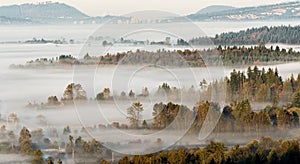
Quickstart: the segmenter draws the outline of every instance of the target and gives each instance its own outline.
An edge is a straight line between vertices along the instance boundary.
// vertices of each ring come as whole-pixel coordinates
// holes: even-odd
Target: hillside
[[[33,4],[25,3],[27,4],[16,5],[4,6],[0,6],[0,24],[65,24],[82,23],[86,24],[97,23],[101,23],[105,21],[110,20],[117,17],[116,21],[120,19],[124,19],[126,18],[115,16],[91,17],[75,8],[66,4],[62,3],[54,2],[56,3],[50,2],[42,2],[44,3]]]
[[[200,12],[186,16],[189,18],[194,21],[204,21],[219,20],[226,21],[257,20],[290,20],[299,19],[300,17],[300,1],[295,1],[297,2],[292,2],[276,4],[253,7],[236,8],[227,10],[211,12],[207,13]]]
[[[211,13],[224,11],[228,10],[235,9],[235,7],[223,5],[211,5],[213,6],[209,6],[202,9],[197,12],[197,14],[206,14]]]
[[[44,2],[46,3],[32,4],[26,4],[18,5],[4,6],[0,7],[0,16],[3,16],[11,18],[67,18],[80,19],[86,18],[90,17],[75,8],[70,6],[63,3],[57,3],[59,2],[54,3],[48,2]]]

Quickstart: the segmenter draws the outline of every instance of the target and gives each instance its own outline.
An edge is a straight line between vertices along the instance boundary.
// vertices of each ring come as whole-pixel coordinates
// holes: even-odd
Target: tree
[[[200,83],[199,85],[201,89],[203,89],[207,87],[207,82],[204,78]]]
[[[130,123],[132,128],[138,128],[139,124],[139,120],[140,121],[142,117],[141,112],[143,112],[143,108],[141,103],[139,102],[135,102],[137,103],[133,103],[132,106],[127,109],[127,119],[128,119]]]
[[[102,91],[100,94],[99,92],[96,96],[96,100],[104,100],[104,95]]]
[[[144,120],[142,124],[142,125],[144,129],[148,129],[149,128],[146,120]]]
[[[60,158],[57,162],[57,164],[62,164],[62,162]]]
[[[167,94],[169,94],[171,90],[171,88],[167,83],[163,83],[162,86],[159,86],[159,89],[158,89],[161,94],[161,92],[162,90],[162,93]]]
[[[279,164],[280,162],[279,163],[279,158],[277,153],[275,149],[272,149],[267,158],[268,158],[268,163],[273,164]]]
[[[48,100],[47,104],[50,105],[59,105],[59,102],[57,97],[55,96],[50,96],[49,98],[48,96]]]
[[[71,133],[71,130],[69,126],[65,127],[63,130],[63,134],[66,135]]]
[[[89,54],[88,53],[84,56],[84,60],[90,60],[91,58]]]
[[[298,125],[299,119],[298,120],[298,115],[294,112],[290,110],[284,109],[279,109],[277,115],[277,120],[279,128],[283,129],[281,130],[286,130],[287,128],[294,127],[296,125]],[[297,122],[297,124],[294,123]]]
[[[297,92],[293,94],[292,101],[292,105],[295,107],[300,108],[300,90],[299,88]]]
[[[200,129],[205,120],[211,105],[208,101],[205,102],[203,101],[197,103],[193,110],[196,114],[196,117],[191,129],[194,132],[199,132]]]
[[[109,100],[111,98],[110,93],[111,93],[109,88],[104,88],[103,92],[97,94],[96,99],[97,100]]]
[[[47,160],[47,164],[54,164],[54,160],[53,157],[49,157]]]
[[[130,158],[128,156],[124,156],[123,158],[119,160],[119,164],[130,164],[131,162],[130,163]]]
[[[64,101],[81,100],[86,100],[87,98],[86,92],[81,85],[82,84],[78,84],[72,83],[68,85],[65,90],[63,96],[62,100]]]
[[[104,88],[103,93],[103,95],[105,100],[109,100],[110,98],[110,93],[111,93],[109,88]]]
[[[33,157],[32,164],[44,164],[45,162],[43,158],[43,154],[41,150],[38,150],[34,151],[34,156]]]
[[[287,80],[283,83],[283,89],[282,93],[283,91],[282,95],[283,93],[282,98],[283,96],[282,100],[287,102],[290,101],[293,94],[293,91],[292,84],[289,79]]]
[[[142,96],[146,97],[149,96],[149,92],[147,87],[143,88],[142,92]]]
[[[187,114],[188,108],[184,106],[181,106],[177,104],[173,104],[172,102],[167,103],[169,104],[158,103],[160,104],[155,104],[153,108],[153,112],[152,114],[154,118],[153,119],[153,124],[154,128],[156,128],[160,129],[165,128],[173,122],[178,114],[178,119],[184,119],[185,114]],[[173,124],[172,128],[176,128],[177,127],[173,127],[177,125]],[[180,114],[179,112],[180,110]],[[178,121],[177,123],[179,123]]]
[[[248,127],[249,133],[250,131],[251,118],[250,116],[251,110],[251,106],[249,100],[243,100],[239,102],[238,102],[236,106],[233,109],[233,113],[238,122],[241,126],[245,128],[246,127]]]
[[[235,119],[232,113],[232,107],[228,106],[225,106],[223,109],[223,111],[216,128],[215,129],[219,131],[217,132],[234,132],[234,125]]]
[[[225,152],[227,149],[227,147],[223,144],[225,143],[219,143],[211,141],[210,144],[208,144],[206,148],[205,148],[209,155],[209,159],[210,158],[216,162],[217,163],[221,163],[222,160],[225,156]]]
[[[124,99],[126,98],[126,94],[123,90],[120,95],[121,98]]]
[[[29,155],[33,152],[33,150],[31,140],[31,135],[29,130],[25,127],[24,126],[20,132],[19,139],[19,145],[22,153]]]
[[[131,90],[130,89],[129,96],[132,100],[135,96],[135,93]]]

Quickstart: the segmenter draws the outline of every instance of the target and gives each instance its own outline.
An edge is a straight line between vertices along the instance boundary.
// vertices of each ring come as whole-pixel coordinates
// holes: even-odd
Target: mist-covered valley
[[[173,149],[168,146],[204,146],[210,140],[221,141],[230,146],[237,144],[243,145],[255,138],[259,138],[266,135],[276,138],[288,138],[299,137],[298,129],[290,130],[283,135],[275,130],[250,134],[246,136],[238,132],[234,133],[222,132],[215,133],[204,140],[199,140],[197,134],[183,136],[188,133],[188,129],[194,118],[189,116],[186,123],[177,129],[171,127],[169,131],[158,129],[149,129],[145,128],[137,129],[126,127],[129,125],[127,110],[135,102],[141,102],[144,110],[141,114],[142,120],[146,120],[149,127],[153,121],[153,105],[162,102],[166,104],[171,101],[176,104],[184,105],[191,110],[196,106],[201,94],[192,95],[189,89],[193,86],[195,91],[203,90],[200,82],[204,79],[209,83],[229,76],[234,69],[247,73],[247,66],[231,67],[213,67],[173,68],[155,67],[147,65],[136,66],[114,65],[78,65],[55,68],[31,69],[12,69],[8,67],[12,64],[23,64],[27,61],[34,60],[38,58],[54,58],[62,54],[78,56],[83,56],[88,46],[84,42],[95,28],[94,26],[70,26],[71,31],[66,27],[33,27],[37,32],[30,27],[15,27],[5,26],[0,33],[3,33],[3,42],[12,41],[22,41],[33,38],[48,38],[52,39],[61,38],[73,39],[79,42],[74,44],[32,44],[4,43],[0,44],[0,92],[1,106],[0,110],[1,118],[0,125],[5,125],[7,131],[13,131],[17,137],[24,126],[32,131],[43,129],[43,138],[49,138],[52,143],[56,141],[63,150],[69,140],[69,134],[77,138],[81,136],[84,140],[98,139],[107,149],[126,154],[142,154],[155,152],[164,149]],[[72,82],[81,84],[86,93],[87,100],[83,102],[78,102],[43,108],[42,104],[46,104],[49,96],[57,96],[59,101],[63,98],[66,87]],[[208,36],[227,31],[237,31],[248,27],[259,26],[266,22],[256,23],[251,22],[242,24],[228,22],[226,26],[220,26],[225,22],[217,22],[213,23],[197,23]],[[155,51],[162,48],[158,46],[114,46],[110,48],[99,45],[95,50],[88,53],[95,56],[102,55],[106,52],[112,53],[141,50]],[[296,77],[300,71],[299,62],[271,65],[258,65],[259,69],[277,68],[284,81],[288,79],[293,73]],[[175,100],[164,94],[159,96],[155,94],[162,83],[167,83],[172,87],[186,91],[180,98]],[[95,100],[98,94],[106,88],[110,88],[112,98],[108,101],[99,101]],[[251,107],[256,111],[262,110],[268,105],[272,106],[272,102],[251,102]],[[123,90],[128,98],[131,90],[135,93],[136,99],[118,99]],[[282,48],[288,49],[292,48],[298,53],[300,45],[278,45]],[[166,50],[185,49],[185,47],[164,46]],[[149,97],[137,97],[142,94],[146,86],[149,92]],[[63,134],[67,125],[71,129],[70,133]],[[222,108],[226,105],[224,96],[224,102],[218,101]],[[271,22],[272,25],[282,25],[282,22]],[[35,107],[28,107],[28,104],[39,104]],[[103,157],[112,159],[111,153]],[[297,22],[283,22],[289,24],[297,24]],[[223,95],[225,91],[220,90],[218,94]],[[155,38],[153,40],[164,40],[165,38]],[[114,123],[118,123],[118,128],[114,127]],[[71,152],[66,158],[71,159]],[[199,49],[210,48],[200,46]],[[214,96],[208,101],[214,101]],[[270,47],[271,43],[265,46]],[[133,148],[128,151],[128,147]]]

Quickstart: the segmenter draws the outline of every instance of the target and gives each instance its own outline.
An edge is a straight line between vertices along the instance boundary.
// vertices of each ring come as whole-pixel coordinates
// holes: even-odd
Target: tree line
[[[277,26],[271,27],[265,26],[256,28],[256,27],[245,29],[247,30],[242,30],[238,32],[227,32],[215,35],[215,37],[203,37],[193,38],[187,42],[191,45],[200,45],[213,44],[208,42],[208,41],[212,42],[216,45],[257,45],[263,43],[265,44],[270,43],[294,44],[299,44],[300,42],[299,38],[300,36],[300,27],[299,25],[295,26],[285,26],[281,25],[283,26]],[[183,44],[186,42],[180,42],[179,43]]]
[[[158,50],[155,52],[151,52],[144,50],[138,50],[134,52],[130,51],[121,53],[112,54],[108,54],[98,57],[87,54],[82,58],[76,58],[70,55],[62,55],[54,59],[41,58],[34,61],[30,61],[23,65],[11,65],[10,68],[32,68],[60,66],[87,65],[142,65],[146,64],[156,66],[185,67],[195,67],[218,66],[235,66],[254,65],[289,62],[300,61],[300,52],[295,52],[292,48],[288,49],[281,49],[279,46],[267,48],[262,43],[261,45],[248,47],[242,46],[219,46],[215,48],[210,48],[202,50],[191,50],[187,49],[183,50]]]
[[[200,164],[204,163],[213,164],[247,163],[257,163],[268,164],[291,163],[300,163],[300,152],[299,148],[300,144],[299,138],[298,140],[274,140],[268,137],[264,137],[259,140],[254,140],[250,142],[243,146],[237,145],[230,147],[225,146],[223,142],[215,142],[211,141],[208,145],[203,148],[191,148],[193,149],[181,148],[174,150],[164,151],[152,154],[144,155],[125,156],[117,162],[120,164],[136,164],[140,163],[153,164],[168,164],[166,163],[175,164]],[[109,162],[103,160],[101,163],[105,164]]]

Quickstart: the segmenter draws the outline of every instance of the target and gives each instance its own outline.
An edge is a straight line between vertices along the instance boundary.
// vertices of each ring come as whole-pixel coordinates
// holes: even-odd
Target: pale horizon
[[[90,16],[120,15],[124,15],[133,12],[147,10],[159,10],[168,12],[173,13],[179,15],[186,15],[194,13],[205,7],[213,5],[226,5],[236,7],[247,7],[265,5],[271,4],[275,4],[296,1],[294,0],[263,0],[265,1],[257,0],[246,1],[236,0],[231,0],[227,1],[221,0],[200,0],[202,1],[188,0],[183,1],[181,0],[174,0],[170,2],[166,1],[163,2],[159,0],[155,0],[142,2],[137,0],[128,0],[124,1],[112,0],[103,0],[99,1],[93,0],[87,0],[83,1],[77,0],[56,0],[51,2],[57,2],[64,3],[73,7]],[[4,1],[0,1],[0,6],[4,6],[16,4],[32,3],[36,3],[47,2],[44,0],[16,0]]]

